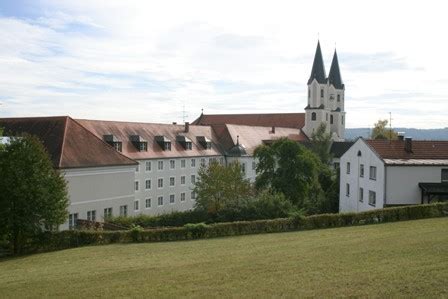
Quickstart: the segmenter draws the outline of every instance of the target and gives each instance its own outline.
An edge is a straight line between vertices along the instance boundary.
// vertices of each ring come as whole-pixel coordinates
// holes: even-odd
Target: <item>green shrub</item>
[[[305,217],[300,213],[294,213],[291,217],[266,220],[244,221],[211,224],[199,223],[188,223],[181,227],[158,228],[144,230],[137,225],[126,231],[81,231],[75,230],[56,232],[44,232],[27,245],[26,252],[38,252],[56,250],[81,246],[117,243],[173,241],[240,235],[294,231],[308,229],[326,228],[389,222],[448,216],[448,202],[423,205],[388,208],[358,213],[324,214]]]

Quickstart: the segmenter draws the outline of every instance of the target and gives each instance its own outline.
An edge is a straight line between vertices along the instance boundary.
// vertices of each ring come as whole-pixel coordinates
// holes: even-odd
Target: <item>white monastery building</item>
[[[100,222],[110,216],[147,214],[152,215],[192,209],[195,203],[194,185],[198,177],[199,167],[208,165],[213,160],[225,165],[235,161],[240,163],[246,178],[253,182],[255,178],[256,162],[253,157],[255,148],[262,144],[268,144],[280,138],[286,138],[305,143],[320,123],[326,123],[334,141],[344,140],[345,122],[344,101],[345,88],[341,78],[337,55],[335,50],[328,78],[325,72],[320,45],[318,42],[311,73],[308,83],[308,104],[303,113],[241,114],[211,115],[201,114],[192,124],[186,123],[182,125],[74,119],[68,116],[52,117],[6,118],[0,120],[0,125],[10,137],[22,133],[28,133],[36,136],[42,141],[48,152],[55,168],[61,171],[67,181],[70,204],[68,209],[70,215],[64,228],[71,228],[79,218]],[[340,156],[347,147],[335,146]]]
[[[392,206],[423,204],[439,199],[447,199],[448,195],[448,141],[419,141],[408,138],[399,137],[399,140],[365,140],[360,138],[340,157],[340,203],[339,208],[340,212],[353,212],[364,211]]]

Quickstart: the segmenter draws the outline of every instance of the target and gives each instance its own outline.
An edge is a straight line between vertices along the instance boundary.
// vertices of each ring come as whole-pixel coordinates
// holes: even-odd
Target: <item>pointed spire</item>
[[[320,46],[320,42],[318,41],[316,50],[312,69],[310,77],[307,84],[310,84],[316,78],[317,82],[322,84],[326,83],[326,75],[323,61],[322,54]]]
[[[341,76],[340,71],[337,54],[336,49],[335,50],[332,62],[328,79],[329,84],[331,84],[337,89],[343,89],[344,87]]]

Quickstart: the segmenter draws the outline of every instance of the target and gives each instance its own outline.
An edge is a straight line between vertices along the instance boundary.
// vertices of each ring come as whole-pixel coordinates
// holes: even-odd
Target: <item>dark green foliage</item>
[[[19,138],[15,138],[0,151],[0,172],[1,176],[0,183],[0,239],[5,238],[15,253],[19,253],[24,245],[44,230],[54,230],[67,219],[67,213],[68,199],[65,180],[59,172],[54,170],[48,155],[39,140],[30,136],[26,136]]]
[[[431,204],[400,207],[375,210],[360,213],[328,214],[316,215],[305,217],[301,213],[296,213],[288,218],[283,218],[267,220],[241,221],[226,223],[206,224],[202,223],[194,224],[188,224],[182,227],[163,228],[146,230],[112,231],[81,231],[43,232],[28,248],[28,252],[47,251],[89,245],[94,245],[118,243],[172,241],[240,235],[281,232],[360,225],[429,218],[448,216],[448,202]]]
[[[319,184],[318,180],[320,161],[316,155],[296,142],[286,139],[281,139],[270,145],[262,145],[256,149],[254,155],[258,160],[256,186],[258,190],[266,188],[270,188],[275,192],[281,193],[298,208],[303,208],[306,199],[312,191],[315,192],[315,186]]]
[[[332,143],[330,134],[325,132],[327,127],[325,123],[321,123],[315,132],[312,133],[311,138],[311,150],[318,156],[322,163],[326,165],[330,165],[332,158],[330,151],[331,143]]]

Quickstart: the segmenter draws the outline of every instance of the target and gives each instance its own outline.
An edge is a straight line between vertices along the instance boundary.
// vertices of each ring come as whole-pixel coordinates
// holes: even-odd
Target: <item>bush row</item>
[[[204,223],[188,224],[181,227],[161,228],[145,230],[138,226],[126,231],[79,231],[75,230],[41,234],[29,251],[48,251],[90,245],[118,243],[172,241],[240,235],[291,231],[370,224],[448,216],[448,202],[423,205],[389,208],[358,213],[326,214],[304,217],[298,214],[294,217],[269,220],[243,221],[226,223],[218,223],[209,225]]]

